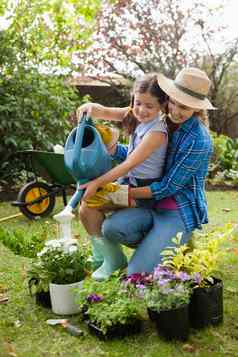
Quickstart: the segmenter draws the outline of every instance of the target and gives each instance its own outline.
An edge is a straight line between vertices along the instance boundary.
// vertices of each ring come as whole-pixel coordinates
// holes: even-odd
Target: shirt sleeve
[[[194,140],[180,148],[174,158],[174,163],[168,170],[165,174],[161,181],[157,182],[153,182],[150,186],[151,191],[153,196],[156,200],[160,200],[164,198],[173,196],[176,193],[184,189],[184,188],[191,180],[194,175],[202,176],[202,171],[207,170],[208,161],[210,156],[212,152],[212,146],[210,140],[198,140],[198,143],[194,138]]]
[[[113,160],[117,161],[119,163],[124,161],[127,157],[127,153],[128,149],[127,145],[119,144],[118,143],[116,150],[116,152],[111,156]]]

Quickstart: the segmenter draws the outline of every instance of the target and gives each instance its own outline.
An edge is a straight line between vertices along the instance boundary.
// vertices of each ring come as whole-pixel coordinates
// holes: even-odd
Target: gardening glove
[[[107,204],[113,204],[119,206],[126,207],[130,207],[131,205],[130,194],[129,196],[130,189],[128,185],[121,185],[117,183],[108,183],[100,189],[97,192],[93,197],[87,200],[86,201],[87,206],[91,208],[98,208],[103,206]]]
[[[113,153],[113,149],[114,149],[118,141],[119,135],[119,130],[115,128],[108,127],[100,124],[96,124],[95,126],[97,130],[100,134],[105,145],[106,145],[108,153],[111,154]]]

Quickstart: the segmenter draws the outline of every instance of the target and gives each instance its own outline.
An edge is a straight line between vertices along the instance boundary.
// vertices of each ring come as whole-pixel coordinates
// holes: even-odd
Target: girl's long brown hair
[[[122,122],[121,123],[121,127],[125,130],[128,135],[133,134],[136,128],[139,123],[135,116],[133,114],[134,101],[134,97],[135,93],[138,93],[143,94],[148,92],[148,93],[154,97],[156,97],[160,105],[161,105],[165,104],[168,100],[168,95],[162,90],[158,84],[157,79],[157,74],[153,73],[152,73],[145,75],[137,80],[135,82],[132,93],[130,107]]]

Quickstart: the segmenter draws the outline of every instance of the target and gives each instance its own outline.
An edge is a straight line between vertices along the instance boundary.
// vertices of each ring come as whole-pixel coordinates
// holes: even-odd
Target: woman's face
[[[178,102],[174,99],[170,97],[169,99],[169,103],[168,107],[169,111],[169,116],[172,122],[176,124],[181,124],[187,120],[194,114],[195,110],[195,109],[188,107]]]
[[[136,92],[134,96],[134,98],[133,113],[139,122],[144,122],[142,123],[148,122],[156,118],[158,115],[160,111],[160,105],[157,98],[149,93],[148,92],[144,93],[140,93]]]

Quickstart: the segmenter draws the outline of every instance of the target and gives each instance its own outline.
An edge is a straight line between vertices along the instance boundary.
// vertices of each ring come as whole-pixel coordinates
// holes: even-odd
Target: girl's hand
[[[92,107],[93,103],[86,103],[82,105],[76,110],[77,121],[80,122],[81,118],[83,114],[84,113],[86,112],[88,116],[91,116],[92,111]]]
[[[89,199],[93,197],[96,193],[100,186],[97,181],[98,180],[93,180],[85,184],[79,186],[79,189],[85,189],[85,192],[82,198],[84,201]]]
[[[86,112],[88,116],[97,119],[102,115],[103,111],[103,106],[99,104],[90,102],[82,105],[76,110],[76,114],[78,122],[80,122],[82,115]]]

